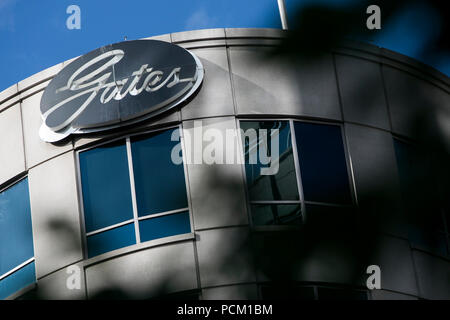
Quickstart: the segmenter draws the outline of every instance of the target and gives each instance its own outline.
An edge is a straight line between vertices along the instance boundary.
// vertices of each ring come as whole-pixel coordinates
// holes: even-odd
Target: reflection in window
[[[340,126],[295,122],[295,132],[301,172],[303,190],[305,201],[319,202],[337,204],[345,204],[350,205],[352,201],[344,148]]]
[[[241,121],[240,125],[244,135],[243,142],[245,157],[245,164],[246,178],[250,200],[253,225],[281,225],[286,224],[295,225],[301,223],[302,211],[308,208],[304,204],[324,205],[338,207],[342,206],[351,207],[353,203],[344,145],[340,126],[292,121]],[[261,175],[261,163],[251,163],[251,151],[259,152],[260,148],[271,147],[270,139],[267,144],[262,143],[258,140],[249,138],[250,134],[245,134],[248,129],[262,130],[279,129],[279,135],[271,135],[271,139],[279,139],[279,158],[274,160],[279,162],[279,171],[273,175]],[[297,180],[301,181],[301,190],[297,184]],[[296,145],[292,144],[294,134]],[[303,193],[303,200],[299,198]],[[270,155],[272,150],[268,150]]]
[[[139,222],[140,230],[141,241],[149,241],[155,239],[181,234],[190,233],[190,221],[189,212],[184,212],[182,213],[161,216],[154,218],[144,220]]]
[[[245,165],[247,182],[251,201],[286,200],[299,200],[292,149],[289,122],[285,121],[276,121],[248,122],[244,121],[240,123],[244,133],[253,128],[257,133],[257,138],[244,136],[243,141],[245,157]],[[268,167],[268,165],[263,165],[259,156],[260,153],[271,155],[270,147],[272,144],[272,139],[279,139],[279,157],[271,160],[273,161],[279,161],[279,170],[277,174],[273,175],[261,175],[261,168]],[[267,144],[261,142],[261,135],[259,134],[261,129],[267,130]],[[253,152],[258,155],[256,164],[250,163],[250,157]],[[279,134],[270,135],[271,129],[279,129]]]
[[[89,253],[89,257],[95,256],[111,251],[128,246],[135,244],[136,242],[134,223],[131,223],[124,226],[113,228],[106,231],[94,234],[87,237],[87,244]]]
[[[138,243],[175,235],[189,233],[191,229],[188,207],[183,164],[175,165],[171,159],[172,148],[180,141],[171,141],[171,137],[174,130],[168,130],[131,138],[127,141],[123,140],[80,153],[80,164],[87,239],[88,258]],[[133,201],[136,201],[136,212],[134,212]],[[133,191],[131,185],[135,186]]]
[[[152,214],[174,210],[187,207],[186,187],[183,166],[174,164],[171,159],[171,154],[172,150],[178,142],[171,140],[172,129],[164,132],[131,139],[134,176],[135,180],[138,213],[140,217]]]
[[[133,218],[129,171],[127,159],[127,153],[125,141],[118,142],[80,153],[80,163],[83,195],[84,211],[86,229],[87,233],[129,220]]]
[[[301,218],[300,201],[295,170],[295,165],[292,147],[290,125],[289,121],[241,121],[243,149],[244,147],[246,178],[251,205],[252,220],[254,225],[294,224],[298,224]],[[274,174],[266,175],[262,174],[262,168],[274,167],[278,163],[278,171]],[[278,142],[278,150],[272,150],[272,143],[275,138]],[[262,157],[270,157],[270,163],[265,162]],[[289,205],[284,205],[286,201],[290,201]],[[264,201],[264,205],[260,203]]]
[[[29,198],[28,179],[26,178],[11,187],[0,193],[0,299],[4,299],[10,296],[16,292],[36,282],[31,219],[31,212]]]

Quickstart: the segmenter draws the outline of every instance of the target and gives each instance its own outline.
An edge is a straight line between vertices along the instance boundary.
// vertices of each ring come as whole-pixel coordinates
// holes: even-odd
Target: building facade
[[[98,133],[75,135],[57,144],[41,141],[38,131],[41,125],[40,102],[43,92],[54,76],[72,61],[63,62],[26,79],[0,93],[0,299],[76,299],[115,298],[148,299],[160,297],[203,299],[257,299],[274,298],[307,299],[450,299],[450,208],[444,172],[428,181],[435,168],[448,169],[447,163],[431,153],[419,151],[426,124],[435,129],[433,139],[449,146],[450,80],[446,76],[405,56],[370,45],[349,43],[302,64],[267,55],[287,36],[285,31],[271,29],[210,29],[169,34],[151,38],[173,43],[189,50],[200,59],[204,69],[203,84],[196,94],[181,106],[135,125]],[[191,160],[199,153],[188,139],[200,127],[224,133],[228,130],[238,133],[238,129],[279,129],[279,170],[273,175],[260,175],[261,166],[247,162],[252,144],[236,135],[231,141],[236,153],[245,163],[197,163]],[[379,266],[382,288],[371,291],[367,288],[368,266]],[[178,144],[183,160],[177,165],[171,161],[171,153]],[[181,133],[180,144],[172,138]]]

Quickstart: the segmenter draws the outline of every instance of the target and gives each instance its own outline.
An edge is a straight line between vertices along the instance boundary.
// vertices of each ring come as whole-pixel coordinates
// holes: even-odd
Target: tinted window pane
[[[80,163],[82,183],[83,197],[86,228],[87,232],[93,231],[125,221],[133,218],[128,164],[127,159],[127,153],[125,142],[116,143],[90,150],[80,154]]]
[[[189,233],[191,232],[190,225],[190,220],[188,211],[183,213],[168,215],[149,219],[145,220],[139,222],[140,232],[141,241],[143,242],[165,237],[181,234]]]
[[[352,290],[350,289],[328,288],[323,288],[319,287],[318,290],[318,294],[319,300],[367,300],[367,293],[363,291]]]
[[[26,266],[12,274],[6,278],[0,281],[0,301],[7,298],[16,292],[36,282],[35,270],[35,266],[34,261]]]
[[[184,168],[182,164],[178,165],[174,164],[171,158],[172,150],[180,141],[171,141],[172,129],[164,132],[132,139],[132,152],[138,210],[139,216],[145,216],[150,214],[163,212],[188,207],[187,200],[184,172]]]
[[[26,261],[34,256],[31,220],[31,216],[28,186],[28,179],[24,179],[0,194],[0,275],[2,275]]]
[[[100,254],[135,244],[136,240],[134,225],[133,223],[127,225],[104,232],[87,237],[88,255],[90,257],[96,256]]]
[[[343,204],[351,204],[352,202],[345,154],[340,127],[333,125],[326,125],[295,122],[295,134],[298,150],[304,195],[306,201],[310,201]]]
[[[251,201],[263,200],[267,201],[272,200],[299,200],[291,140],[291,136],[289,122],[285,121],[273,121],[251,122],[245,121],[241,123],[241,128],[244,132],[243,142],[245,158],[245,166],[247,183]],[[279,168],[277,174],[267,175],[261,175],[261,169],[269,167],[269,164],[262,164],[260,156],[261,153],[269,156],[273,155],[272,163],[279,162]],[[272,139],[278,139],[279,147],[279,156],[275,158],[275,154],[272,150]],[[260,129],[267,129],[267,149],[265,143],[261,143]],[[279,129],[279,134],[270,135],[272,129]],[[254,135],[251,134],[251,129],[256,130]]]
[[[271,204],[267,205],[251,205],[252,219],[253,225],[290,225],[301,224],[301,208],[300,204],[286,205],[282,205]]]

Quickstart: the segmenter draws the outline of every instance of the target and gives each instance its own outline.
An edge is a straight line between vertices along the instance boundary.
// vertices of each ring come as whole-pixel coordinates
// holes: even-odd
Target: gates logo
[[[203,79],[204,69],[199,59],[192,53],[176,45],[156,40],[139,40],[123,42],[100,48],[76,59],[55,76],[46,89],[42,97],[40,108],[43,123],[39,132],[41,139],[47,142],[56,142],[65,138],[72,134],[78,134],[101,131],[135,123],[159,114],[181,104],[198,89]]]

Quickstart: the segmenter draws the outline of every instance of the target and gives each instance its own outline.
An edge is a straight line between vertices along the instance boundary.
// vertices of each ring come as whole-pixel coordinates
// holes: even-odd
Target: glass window
[[[243,131],[243,142],[245,158],[245,166],[246,176],[250,199],[252,201],[287,200],[299,200],[291,140],[290,126],[288,121],[267,121],[255,122],[241,121],[241,128]],[[263,164],[260,154],[272,156],[271,146],[274,139],[278,139],[279,151],[278,157],[273,156],[272,163],[279,162],[279,169],[277,173],[272,175],[261,175],[261,169],[270,166],[267,164]],[[264,138],[260,130],[266,130],[267,134],[267,143]],[[278,129],[279,134],[271,134],[271,129]]]
[[[172,130],[162,132],[131,139],[131,143],[136,194],[138,213],[140,217],[152,214],[174,210],[188,207],[186,191],[186,186],[183,166],[174,164],[171,158],[172,149],[180,142],[171,140]]]
[[[295,134],[300,165],[303,190],[305,201],[320,202],[338,204],[352,204],[352,200],[344,148],[340,126],[330,125],[295,122]]]
[[[86,232],[90,232],[116,224],[126,221],[133,218],[129,171],[125,141],[122,141],[93,149],[80,153],[80,163],[83,197]]]
[[[252,221],[253,225],[299,224],[301,217],[301,210],[292,144],[292,139],[289,121],[241,121],[240,126],[242,130],[242,141],[244,150],[246,178],[251,206]],[[276,169],[272,173],[262,172],[270,168]]]
[[[134,223],[130,223],[130,224],[116,228],[89,236],[87,239],[89,257],[91,257],[117,249],[135,244],[136,244],[136,239],[135,234]]]
[[[189,233],[191,229],[183,164],[173,164],[171,157],[172,151],[181,141],[171,141],[172,134],[174,129],[134,137],[80,153],[80,165],[87,237],[88,258],[138,243],[175,235]]]
[[[28,181],[27,177],[11,187],[0,193],[0,299],[4,299],[21,289],[35,282],[35,270],[33,260],[34,256],[31,217],[31,212],[29,198]],[[22,266],[17,271],[11,272],[19,266]]]
[[[190,233],[190,221],[189,212],[184,212],[182,213],[174,214],[162,216],[144,220],[139,222],[141,241],[148,241],[160,238],[181,234]]]
[[[35,269],[35,265],[34,261],[33,261],[0,281],[0,299],[5,299],[9,297],[20,290],[25,288],[35,283],[36,281]]]
[[[340,126],[292,121],[241,121],[240,126],[242,130],[245,159],[245,169],[251,208],[252,221],[253,225],[294,225],[302,223],[303,209],[307,215],[307,204],[323,205],[337,207],[341,206],[352,207],[353,202],[342,134]],[[272,143],[274,139],[278,139],[279,151],[279,157],[271,160],[279,163],[278,171],[274,174],[263,175],[260,170],[274,164],[262,165],[260,161],[256,162],[251,160],[256,154],[259,160],[261,148],[263,153],[273,154]],[[265,129],[270,137],[267,143],[263,143],[259,138],[261,129]],[[279,129],[278,134],[269,134],[271,129]],[[296,145],[292,145],[292,134],[294,134]],[[301,191],[297,184],[301,179]],[[256,132],[252,136],[251,128]],[[299,198],[303,193],[303,200]],[[294,132],[291,133],[291,125]]]

